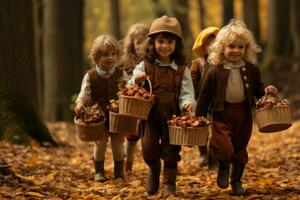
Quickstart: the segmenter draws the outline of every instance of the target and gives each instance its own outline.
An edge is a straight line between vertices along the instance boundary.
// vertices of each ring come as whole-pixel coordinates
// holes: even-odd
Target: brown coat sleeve
[[[195,99],[197,99],[199,94],[200,89],[199,85],[200,86],[201,77],[202,73],[202,68],[203,68],[200,64],[199,59],[194,59],[192,62],[190,69],[191,73],[191,76],[194,88],[195,95]]]

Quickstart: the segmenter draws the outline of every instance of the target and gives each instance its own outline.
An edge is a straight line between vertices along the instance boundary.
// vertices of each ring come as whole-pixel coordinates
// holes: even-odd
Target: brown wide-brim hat
[[[182,34],[180,24],[176,18],[170,17],[169,19],[169,17],[165,15],[161,17],[156,19],[152,22],[148,36],[150,36],[158,33],[165,32],[171,33],[177,36],[182,39]]]

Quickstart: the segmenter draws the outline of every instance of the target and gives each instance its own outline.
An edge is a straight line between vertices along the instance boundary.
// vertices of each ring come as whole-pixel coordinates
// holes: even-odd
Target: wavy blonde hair
[[[147,36],[147,35],[149,32],[149,27],[147,24],[141,23],[135,23],[137,24],[133,24],[129,29],[125,37],[124,42],[124,54],[122,55],[122,59],[121,59],[123,63],[124,64],[128,66],[133,66],[133,67],[140,62],[142,58],[141,58],[136,54],[134,46],[134,39],[140,35],[143,36]]]
[[[116,39],[113,36],[109,35],[101,35],[97,37],[96,37],[92,45],[89,56],[90,59],[93,64],[97,64],[97,62],[100,56],[104,53],[111,49],[115,51],[117,55],[118,58],[119,56],[121,51]]]
[[[260,47],[256,42],[253,35],[252,34],[247,28],[247,27],[243,21],[239,20],[232,19],[229,24],[223,27],[219,32],[216,37],[215,41],[210,45],[209,50],[208,62],[211,64],[216,65],[222,64],[225,58],[224,57],[224,50],[226,46],[227,45],[233,41],[236,37],[238,37],[242,39],[246,42],[246,47],[245,54],[243,59],[247,62],[254,64],[257,64],[257,53],[261,52],[261,48]]]

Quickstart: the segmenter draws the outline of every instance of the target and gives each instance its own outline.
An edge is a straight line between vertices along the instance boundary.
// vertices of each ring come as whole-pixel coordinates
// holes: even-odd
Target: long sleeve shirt
[[[191,76],[190,70],[186,67],[182,78],[180,93],[179,98],[180,109],[182,109],[184,105],[190,103],[194,105],[195,105],[194,94],[194,90],[192,81]],[[143,60],[142,62],[137,65],[134,70],[131,78],[128,82],[128,84],[135,84],[135,78],[137,74],[141,72],[145,72],[145,64]],[[163,64],[158,60],[156,60],[160,67],[170,67],[175,70],[177,71],[178,67],[178,66],[173,60],[171,64],[166,64],[168,65]]]
[[[75,103],[77,103],[80,101],[87,102],[91,101],[91,92],[92,94],[91,87],[90,78],[88,74],[89,73],[86,73],[82,81],[81,88],[80,92]],[[99,65],[96,65],[96,70],[98,75],[104,78],[109,78],[115,71],[115,66],[111,69],[108,71],[103,71]],[[129,79],[129,78],[125,71],[124,70],[122,79],[126,81]]]

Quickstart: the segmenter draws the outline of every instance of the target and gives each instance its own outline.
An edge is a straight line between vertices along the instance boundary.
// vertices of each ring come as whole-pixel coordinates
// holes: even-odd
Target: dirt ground
[[[139,142],[132,175],[126,175],[126,180],[120,179],[99,183],[93,181],[94,172],[91,158],[93,151],[93,144],[79,141],[76,136],[73,124],[62,123],[48,123],[49,130],[56,140],[64,145],[58,148],[42,147],[34,143],[29,147],[0,143],[0,154],[9,164],[12,175],[4,176],[0,174],[0,199],[50,199],[54,200],[65,199],[72,199],[98,200],[111,199],[115,200],[124,199],[132,200],[139,199],[162,199],[162,186],[156,195],[148,196],[144,189],[144,185],[147,169],[141,156],[141,148]],[[294,122],[292,127],[285,131],[267,134],[259,133],[255,127],[248,147],[249,155],[249,161],[243,177],[243,184],[249,194],[243,197],[234,197],[230,195],[230,189],[219,189],[216,184],[216,171],[208,171],[207,167],[198,168],[199,151],[195,148],[183,147],[181,153],[182,159],[179,164],[179,175],[177,179],[177,195],[168,199],[271,199],[300,199],[300,122]],[[110,146],[107,151],[105,167],[108,177],[112,178],[113,164]]]

